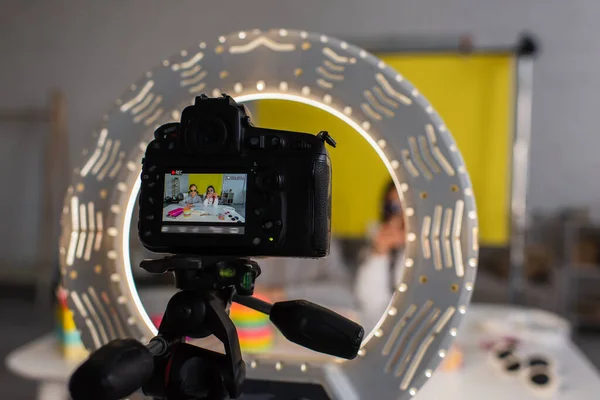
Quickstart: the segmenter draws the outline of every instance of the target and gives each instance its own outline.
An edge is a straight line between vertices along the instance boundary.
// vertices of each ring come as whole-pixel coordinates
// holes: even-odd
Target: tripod
[[[364,333],[361,326],[327,309],[304,300],[287,301],[271,304],[252,297],[255,280],[260,274],[260,267],[255,261],[239,258],[212,258],[189,256],[171,256],[161,259],[143,261],[140,266],[150,273],[164,273],[169,271],[174,274],[176,287],[181,290],[170,299],[156,336],[146,346],[132,339],[118,339],[100,348],[72,375],[69,386],[73,400],[87,399],[118,399],[126,396],[141,387],[146,395],[169,400],[215,399],[239,398],[246,374],[246,367],[242,357],[236,328],[227,314],[232,301],[269,315],[271,321],[288,340],[316,351],[348,359],[356,358]],[[212,334],[224,344],[225,355],[185,343],[185,338],[203,338]]]

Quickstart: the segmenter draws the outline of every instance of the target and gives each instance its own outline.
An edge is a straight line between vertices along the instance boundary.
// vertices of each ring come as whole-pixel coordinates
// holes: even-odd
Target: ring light
[[[129,251],[130,226],[140,182],[141,160],[155,128],[166,121],[179,120],[180,110],[201,93],[218,96],[224,91],[240,102],[264,99],[279,99],[312,105],[340,118],[360,134],[377,152],[393,178],[400,195],[406,221],[405,273],[380,321],[366,338],[355,361],[314,365],[286,360],[269,359],[268,355],[248,356],[249,376],[300,381],[319,381],[334,398],[352,399],[369,398],[375,390],[378,398],[407,398],[415,395],[441,361],[454,338],[471,296],[477,265],[477,217],[471,184],[462,158],[452,137],[440,118],[423,96],[397,72],[368,52],[342,41],[324,35],[283,29],[265,32],[257,30],[221,36],[212,42],[204,42],[182,51],[147,73],[116,101],[115,107],[104,118],[103,127],[95,133],[92,148],[82,150],[83,163],[73,171],[63,213],[60,252],[61,270],[77,326],[87,347],[94,349],[117,337],[133,337],[146,343],[156,332],[138,297],[132,274]]]

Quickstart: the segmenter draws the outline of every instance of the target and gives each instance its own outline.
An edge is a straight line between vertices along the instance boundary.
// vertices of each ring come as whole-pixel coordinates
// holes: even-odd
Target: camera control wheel
[[[255,182],[257,186],[260,190],[267,191],[272,191],[277,190],[281,188],[283,184],[283,177],[274,171],[264,171],[260,172],[256,175]]]

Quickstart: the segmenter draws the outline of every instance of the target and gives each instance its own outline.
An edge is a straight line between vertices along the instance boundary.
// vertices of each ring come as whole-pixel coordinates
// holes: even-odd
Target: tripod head
[[[170,299],[156,336],[145,346],[134,340],[116,340],[97,350],[72,376],[69,385],[73,400],[86,399],[119,399],[141,387],[146,395],[168,399],[222,399],[239,397],[246,373],[236,329],[228,314],[232,300],[269,315],[271,321],[288,340],[313,350],[347,359],[355,359],[365,332],[361,326],[325,308],[304,300],[288,301],[271,304],[252,297],[255,280],[260,274],[260,266],[254,261],[242,258],[213,258],[177,255],[155,260],[144,260],[140,266],[150,273],[174,273],[176,286],[181,290]],[[185,338],[203,338],[212,334],[224,344],[225,355],[185,343]]]

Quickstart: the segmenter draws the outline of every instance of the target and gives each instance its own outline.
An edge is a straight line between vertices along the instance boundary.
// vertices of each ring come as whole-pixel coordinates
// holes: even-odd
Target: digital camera
[[[245,106],[237,104],[230,96],[212,98],[202,95],[196,97],[194,105],[186,107],[182,113],[180,123],[168,123],[158,128],[146,150],[142,168],[138,231],[143,245],[151,251],[159,252],[213,256],[271,256],[317,258],[328,255],[331,224],[331,165],[325,143],[335,146],[333,139],[324,131],[317,135],[253,127]]]

